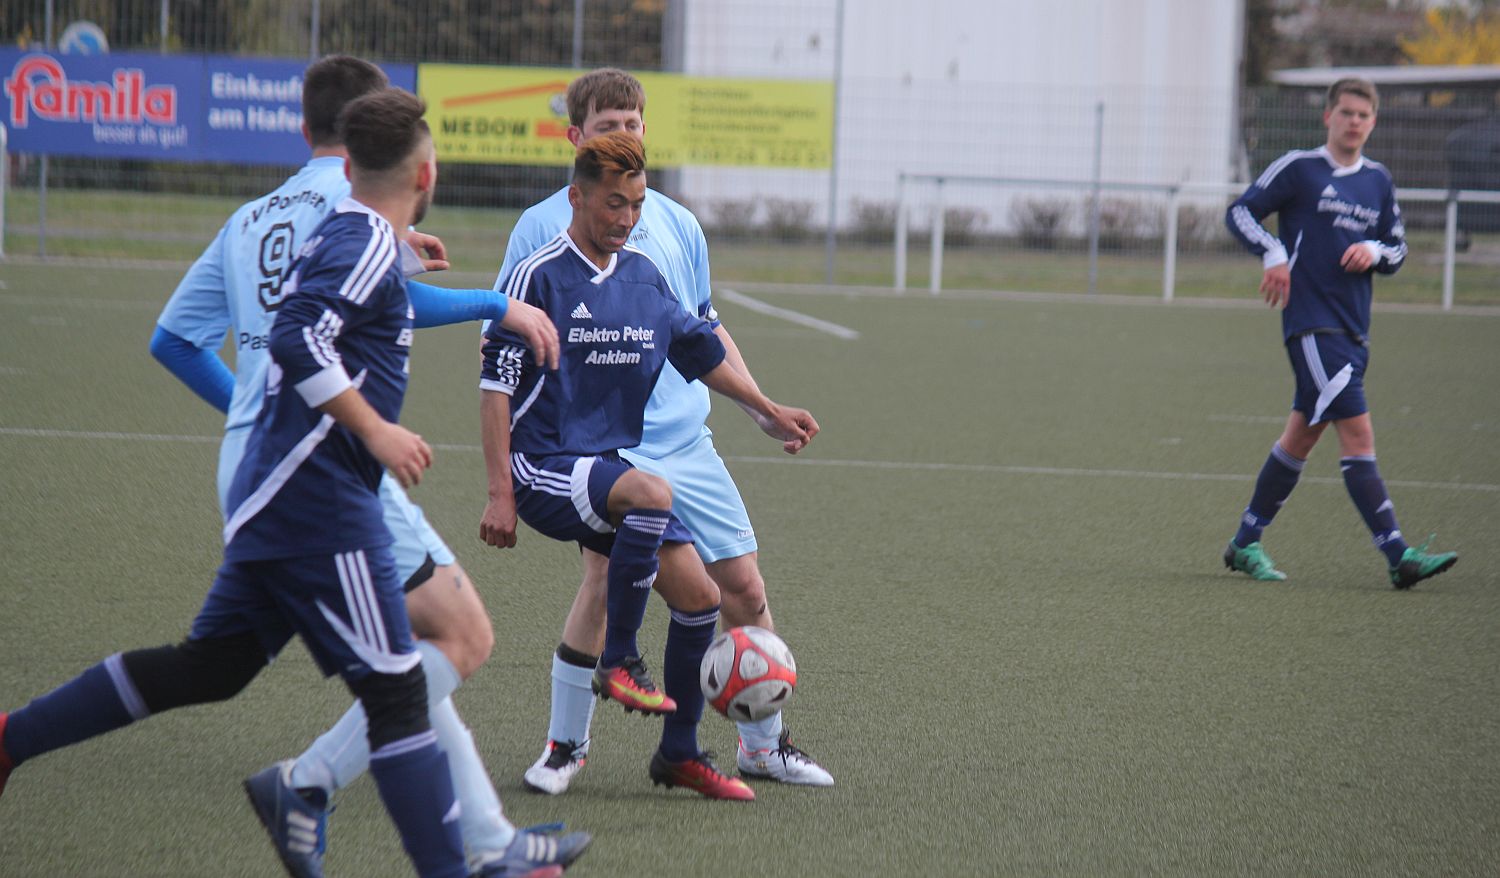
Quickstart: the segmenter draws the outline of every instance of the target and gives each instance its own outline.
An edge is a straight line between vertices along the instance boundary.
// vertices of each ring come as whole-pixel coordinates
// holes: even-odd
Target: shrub
[[[944,235],[945,245],[963,246],[972,244],[977,240],[979,230],[983,228],[989,219],[988,212],[973,207],[947,207],[944,212]]]
[[[1050,250],[1055,248],[1071,215],[1073,207],[1071,202],[1058,198],[1033,198],[1017,198],[1011,202],[1010,211],[1011,220],[1017,231],[1019,239],[1024,246],[1039,249]]]
[[[852,212],[852,234],[859,241],[877,243],[889,240],[893,237],[896,223],[897,203],[888,201],[868,201],[855,197],[850,203]]]
[[[749,236],[754,230],[755,216],[758,210],[758,200],[753,198],[733,199],[729,198],[715,199],[710,202],[713,219],[712,228],[717,236],[742,238]]]
[[[766,227],[771,236],[779,240],[800,240],[810,236],[811,219],[814,207],[812,202],[803,200],[772,198],[768,198],[764,201],[767,216]]]

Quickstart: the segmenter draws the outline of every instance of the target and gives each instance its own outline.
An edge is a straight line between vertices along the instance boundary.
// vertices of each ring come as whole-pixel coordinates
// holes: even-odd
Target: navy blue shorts
[[[331,555],[258,561],[224,562],[191,628],[189,639],[202,639],[254,632],[269,656],[275,656],[294,634],[300,635],[325,675],[337,674],[353,682],[372,672],[399,674],[410,670],[419,663],[392,552],[386,546]]]
[[[1369,360],[1369,346],[1342,332],[1326,333],[1304,333],[1287,340],[1286,346],[1296,379],[1296,386],[1292,408],[1306,416],[1309,425],[1355,417],[1368,412],[1363,385],[1363,379]]]
[[[608,556],[613,545],[615,528],[609,522],[607,500],[614,483],[633,467],[615,454],[588,456],[553,455],[541,457],[511,452],[513,484],[517,514],[528,526],[553,539],[577,542],[585,548]],[[694,543],[694,537],[673,514],[664,535],[664,542]]]

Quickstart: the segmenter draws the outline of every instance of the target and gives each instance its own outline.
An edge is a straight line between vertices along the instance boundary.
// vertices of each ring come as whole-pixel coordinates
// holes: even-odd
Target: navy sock
[[[383,802],[399,833],[406,851],[421,878],[464,878],[468,875],[459,824],[459,812],[446,757],[437,745],[435,733],[431,730],[384,745],[370,755],[370,768]]]
[[[30,758],[104,734],[146,717],[149,712],[124,667],[120,654],[116,654],[88,669],[71,681],[35,699],[25,706],[9,714],[5,727],[3,746],[13,763],[17,765]]]
[[[625,514],[621,525],[617,530],[613,547],[610,553],[607,578],[607,619],[605,644],[600,659],[600,667],[614,667],[629,657],[640,655],[635,637],[642,623],[658,567],[658,552],[670,515],[668,510],[634,509]]]
[[[1394,515],[1393,506],[1378,470],[1374,456],[1341,457],[1341,468],[1348,493],[1372,534],[1374,544],[1387,558],[1391,567],[1398,565],[1407,547]]]
[[[663,717],[663,729],[660,750],[667,761],[678,762],[697,756],[699,750],[696,733],[705,702],[699,679],[699,670],[702,659],[713,639],[719,618],[718,606],[694,614],[672,609],[666,644],[663,672],[664,692],[678,704],[676,711]]]
[[[1259,474],[1251,500],[1243,515],[1239,529],[1233,543],[1241,549],[1260,540],[1263,531],[1272,521],[1282,505],[1293,491],[1305,465],[1305,460],[1297,458],[1281,448],[1279,442],[1274,444]]]

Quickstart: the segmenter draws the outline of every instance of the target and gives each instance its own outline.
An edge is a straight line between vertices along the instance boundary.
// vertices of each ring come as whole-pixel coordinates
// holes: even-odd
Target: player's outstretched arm
[[[341,425],[355,434],[398,481],[405,488],[419,483],[424,470],[432,465],[432,450],[421,437],[398,424],[387,421],[367,402],[357,389],[351,386],[317,408],[330,415]]]
[[[734,369],[727,359],[700,377],[710,389],[732,399],[755,414],[764,431],[771,437],[782,441],[784,451],[790,454],[799,453],[821,429],[809,411],[800,408],[780,405],[767,398],[751,381]]]
[[[215,352],[199,348],[186,339],[158,325],[150,341],[149,349],[154,358],[191,390],[221,412],[227,413],[231,402],[235,381],[234,374]]]
[[[499,391],[481,390],[481,436],[487,476],[488,499],[480,524],[480,538],[487,544],[500,548],[515,547],[517,522],[510,464],[510,395]]]
[[[559,364],[560,344],[557,330],[548,314],[543,310],[520,300],[504,300],[510,303],[500,326],[524,338],[538,364],[549,370],[556,370]]]

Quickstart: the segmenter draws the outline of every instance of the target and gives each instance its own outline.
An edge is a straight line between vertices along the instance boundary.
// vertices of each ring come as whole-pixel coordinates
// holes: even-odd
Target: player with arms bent
[[[1391,583],[1402,590],[1450,568],[1458,558],[1454,552],[1431,554],[1405,543],[1376,463],[1372,422],[1364,396],[1363,379],[1369,359],[1368,338],[1372,295],[1371,272],[1394,274],[1406,259],[1407,247],[1392,180],[1385,167],[1362,156],[1362,150],[1375,124],[1379,97],[1372,82],[1342,78],[1329,88],[1323,120],[1328,131],[1327,144],[1316,150],[1290,152],[1272,164],[1229,209],[1225,220],[1231,232],[1264,262],[1261,291],[1271,307],[1282,307],[1283,336],[1297,381],[1292,411],[1260,474],[1240,527],[1224,552],[1224,565],[1260,581],[1285,580],[1260,544],[1261,535],[1295,487],[1307,458],[1330,422],[1334,424],[1341,448],[1341,468],[1348,493],[1387,560]],[[1279,240],[1259,223],[1273,211],[1279,218]]]
[[[271,355],[266,396],[229,489],[223,564],[186,640],[178,645],[116,654],[21,709],[0,717],[0,763],[6,770],[40,754],[99,735],[172,708],[228,699],[243,689],[293,635],[300,635],[325,674],[339,673],[366,710],[372,775],[418,874],[426,878],[468,876],[447,760],[428,722],[425,676],[414,646],[377,488],[385,470],[411,485],[431,463],[431,450],[420,437],[396,423],[405,391],[413,313],[397,258],[397,230],[419,221],[431,201],[437,166],[420,99],[388,88],[355,100],[338,121],[350,155],[351,193],[313,233],[284,284],[285,298],[267,339]],[[550,864],[500,873],[557,876],[562,867]]]
[[[673,490],[673,511],[696,537],[695,548],[721,592],[724,628],[749,625],[774,628],[758,563],[758,545],[746,508],[705,424],[710,408],[708,392],[700,382],[686,382],[668,363],[647,407],[641,444],[620,454],[640,470],[662,476]],[[606,610],[606,558],[586,547],[583,552],[584,579],[568,614],[552,668],[552,693],[548,740],[539,759],[524,775],[530,789],[551,794],[563,793],[586,760],[594,701],[591,690],[594,670],[603,645]],[[685,310],[708,321],[727,351],[726,361],[753,385],[754,381],[729,332],[720,323],[712,306],[707,245],[702,229],[692,213],[656,190],[650,190],[629,244],[647,254],[666,277]],[[567,91],[568,137],[575,146],[587,138],[620,130],[643,140],[645,95],[639,80],[617,68],[599,68],[573,81]],[[738,767],[743,775],[814,786],[832,785],[834,778],[807,754],[792,744],[779,713],[760,721],[739,723]],[[496,288],[512,275],[515,267],[569,226],[573,213],[566,187],[524,212],[511,234]],[[756,412],[746,410],[764,430],[769,427]],[[790,442],[785,450],[795,454],[800,447]]]
[[[387,77],[377,66],[352,56],[332,55],[311,64],[303,76],[304,136],[312,150],[312,159],[278,189],[239,208],[186,275],[163,310],[151,346],[153,354],[189,387],[228,416],[218,469],[220,505],[227,509],[227,493],[264,394],[270,359],[268,342],[271,324],[287,292],[284,283],[297,248],[350,191],[344,165],[348,154],[335,126],[338,115],[353,99],[388,87]],[[391,547],[427,678],[433,726],[448,757],[463,810],[461,824],[467,848],[477,862],[501,858],[515,838],[466,727],[447,696],[487,659],[494,641],[490,621],[479,595],[454,555],[393,478],[386,476],[379,484],[386,524],[395,541]],[[320,877],[328,800],[369,766],[364,714],[357,701],[339,722],[295,760],[274,765],[247,780],[246,790],[293,877]],[[513,307],[493,291],[451,290],[407,281],[418,327],[493,317],[526,336],[546,357],[555,356],[556,331],[544,315],[529,306]],[[228,329],[237,343],[234,373],[214,354]],[[308,846],[294,837],[293,822],[315,824],[316,842]],[[438,239],[410,231],[408,241],[442,253]],[[410,275],[417,257],[407,246],[398,246],[400,266]],[[439,259],[425,267],[445,267]]]
[[[565,327],[559,369],[541,370],[518,337],[492,326],[484,348],[482,426],[490,498],[481,522],[481,536],[493,545],[514,545],[517,514],[535,529],[557,540],[575,541],[608,558],[606,637],[594,679],[600,693],[631,708],[665,715],[661,743],[649,767],[653,781],[671,786],[687,786],[711,798],[754,799],[744,782],[723,776],[697,746],[696,729],[704,705],[697,672],[719,617],[719,593],[692,547],[693,537],[672,514],[673,492],[666,481],[623,462],[617,451],[640,442],[648,398],[668,360],[685,379],[697,379],[757,412],[777,438],[802,448],[818,431],[807,411],[775,405],[726,361],[726,351],[709,323],[684,311],[663,275],[645,254],[625,246],[647,200],[644,153],[639,139],[624,131],[585,140],[578,148],[569,198],[574,216],[568,228],[517,266],[505,283],[506,294],[535,304]],[[635,640],[653,584],[672,610],[664,666],[665,696],[651,683]]]

